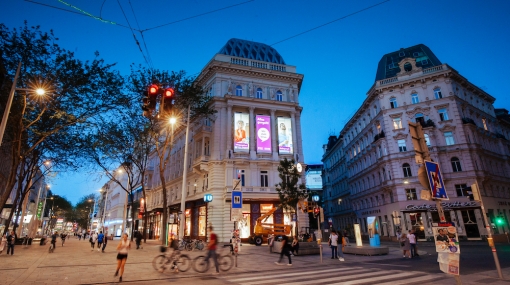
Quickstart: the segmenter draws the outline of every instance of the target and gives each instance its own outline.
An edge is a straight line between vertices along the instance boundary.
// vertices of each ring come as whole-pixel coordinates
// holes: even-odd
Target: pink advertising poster
[[[270,116],[262,115],[257,115],[256,118],[256,125],[257,147],[257,152],[260,153],[271,153],[272,149],[271,148],[271,133]]]

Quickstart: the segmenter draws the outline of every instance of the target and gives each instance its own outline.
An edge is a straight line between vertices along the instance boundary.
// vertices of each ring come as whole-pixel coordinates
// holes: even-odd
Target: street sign
[[[243,218],[242,209],[238,208],[232,208],[231,211],[231,221],[241,221]]]
[[[239,179],[233,179],[233,191],[241,191],[241,180]]]
[[[234,209],[242,209],[242,192],[240,191],[232,191],[232,204],[231,208]]]
[[[430,186],[431,192],[431,197],[434,199],[447,200],[449,199],[445,188],[441,173],[440,168],[438,163],[429,161],[425,161],[425,167]]]
[[[212,202],[213,199],[213,195],[211,194],[205,194],[204,197],[204,202]]]

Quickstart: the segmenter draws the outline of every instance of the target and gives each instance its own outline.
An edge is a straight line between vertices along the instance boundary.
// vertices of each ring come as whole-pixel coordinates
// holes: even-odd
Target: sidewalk
[[[107,284],[118,281],[113,276],[116,266],[116,247],[120,240],[109,240],[106,249],[106,253],[91,250],[89,241],[79,241],[73,237],[61,247],[58,242],[54,253],[48,253],[49,244],[44,246],[32,245],[27,248],[16,246],[14,256],[0,255],[0,284]],[[152,240],[147,240],[142,249],[136,251],[134,242],[126,264],[126,271],[123,277],[125,282],[140,283],[144,281],[158,283],[180,280],[184,282],[192,277],[202,276],[209,277],[213,270],[201,275],[192,270],[182,273],[159,273],[152,268],[152,259],[159,254],[160,241]],[[389,247],[389,255],[373,256],[345,255],[345,262],[341,262],[336,259],[331,259],[331,252],[327,244],[323,242],[323,255],[322,264],[318,255],[309,255],[292,257],[293,264],[292,269],[297,271],[313,268],[362,266],[366,267],[386,265],[381,261],[393,259],[402,259],[402,254],[396,242],[382,244]],[[245,273],[278,274],[280,267],[275,266],[274,262],[278,260],[279,254],[269,253],[268,245],[258,246],[243,244],[238,257],[238,266],[223,274],[241,274]],[[461,276],[462,282],[467,285],[484,283],[497,284],[510,284],[509,282],[498,280],[496,270],[475,274]],[[435,254],[432,247],[424,245],[419,248],[419,255]],[[192,259],[197,256],[206,254],[206,250],[200,251],[186,252]],[[456,284],[451,275],[444,274],[445,278],[443,284]],[[403,263],[409,265],[397,265],[400,270],[411,269],[412,263]],[[510,268],[504,268],[503,273],[506,278],[510,278]],[[220,247],[220,254],[228,254],[229,247]],[[418,267],[411,270],[418,271]]]

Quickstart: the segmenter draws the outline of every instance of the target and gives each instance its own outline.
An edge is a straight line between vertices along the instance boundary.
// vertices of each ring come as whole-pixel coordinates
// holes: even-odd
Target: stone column
[[[272,154],[273,160],[277,161],[278,159],[278,147],[276,135],[276,131],[277,127],[276,124],[275,109],[271,109],[270,111],[271,135],[271,142]]]
[[[227,131],[226,152],[226,158],[231,159],[229,158],[233,158],[232,147],[231,149],[232,143],[232,106],[230,103],[227,107],[227,116],[226,125],[225,127]]]
[[[249,119],[250,123],[249,128],[249,145],[250,159],[256,159],[256,147],[255,149],[256,142],[255,125],[256,121],[254,117],[254,107],[249,107]]]

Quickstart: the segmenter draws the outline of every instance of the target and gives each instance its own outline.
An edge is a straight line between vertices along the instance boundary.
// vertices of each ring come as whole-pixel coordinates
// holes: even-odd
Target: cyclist
[[[58,238],[58,232],[55,232],[51,237],[52,250],[54,250],[56,246],[57,236]]]

